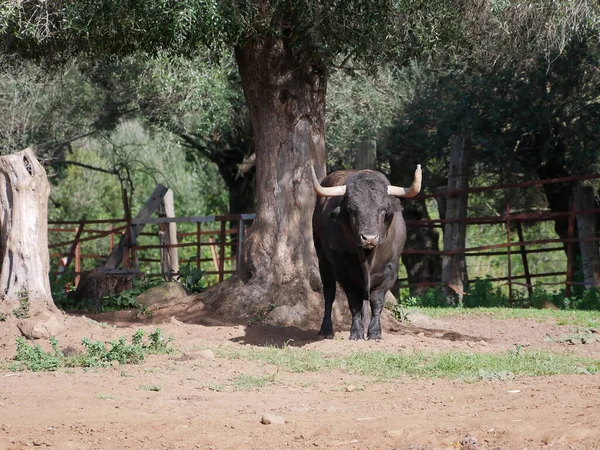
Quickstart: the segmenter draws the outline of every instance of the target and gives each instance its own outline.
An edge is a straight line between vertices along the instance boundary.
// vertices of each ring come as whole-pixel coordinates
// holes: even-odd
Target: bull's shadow
[[[257,346],[269,346],[282,347],[286,346],[297,347],[302,347],[308,344],[325,339],[318,335],[316,330],[306,330],[295,327],[285,327],[266,325],[259,325],[245,326],[245,335],[230,339],[230,341],[239,344]]]

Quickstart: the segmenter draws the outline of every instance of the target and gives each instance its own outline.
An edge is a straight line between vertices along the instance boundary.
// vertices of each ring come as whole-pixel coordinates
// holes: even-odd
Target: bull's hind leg
[[[386,290],[379,290],[371,293],[370,299],[371,313],[371,319],[368,327],[367,338],[369,340],[381,340],[381,330],[380,319],[384,304]]]
[[[332,321],[332,307],[335,299],[336,291],[336,280],[333,266],[328,261],[321,257],[319,257],[319,266],[323,287],[324,301],[325,305],[323,319],[319,333],[321,335],[331,338],[334,336]]]

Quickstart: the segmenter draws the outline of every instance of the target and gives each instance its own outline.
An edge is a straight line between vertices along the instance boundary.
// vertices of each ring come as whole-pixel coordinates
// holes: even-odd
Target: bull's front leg
[[[362,321],[362,308],[363,302],[361,293],[347,293],[349,306],[352,316],[352,320],[349,340],[355,340],[364,339],[364,329]]]
[[[372,316],[368,327],[367,338],[369,340],[381,340],[381,330],[380,319],[384,304],[386,290],[379,290],[371,293],[370,300],[371,312]]]

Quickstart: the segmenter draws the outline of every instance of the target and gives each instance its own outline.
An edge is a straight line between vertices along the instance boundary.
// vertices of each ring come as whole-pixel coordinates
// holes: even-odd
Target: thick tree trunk
[[[465,254],[446,255],[442,257],[442,281],[444,285],[444,294],[449,304],[462,303],[464,291],[468,290],[468,277]],[[448,191],[464,189],[468,188],[469,175],[471,160],[471,144],[469,138],[454,136],[451,140],[451,151],[448,180]],[[444,228],[444,251],[464,249],[466,241],[466,223],[447,223]],[[467,218],[468,193],[447,196],[445,219],[462,219]]]
[[[581,255],[584,280],[587,289],[595,287],[600,287],[600,255],[598,242],[594,241],[583,241],[579,243]],[[576,211],[582,211],[591,210],[597,208],[593,187],[589,186],[577,186],[573,188],[573,193]],[[580,238],[585,239],[596,238],[598,234],[595,214],[581,214],[577,216],[577,224],[578,234]]]
[[[37,160],[31,148],[21,152],[0,157],[0,191],[2,262],[0,277],[0,308],[6,312],[21,307],[21,315],[33,315],[41,311],[58,311],[52,299],[49,281],[49,261],[47,219],[47,211],[50,186],[44,169]]]
[[[419,286],[419,283],[437,282],[441,282],[442,276],[442,260],[440,256],[434,255],[408,255],[402,254],[402,260],[407,272],[408,283],[415,286],[410,288],[410,292],[412,296],[416,296],[421,295],[431,288],[430,286]],[[439,250],[439,233],[434,227],[413,227],[407,226],[407,237],[405,249],[414,249]],[[406,220],[430,220],[424,199],[416,201],[407,201],[403,208],[403,215]]]
[[[441,282],[442,262],[441,257],[436,255],[408,255],[402,254],[402,260],[407,272],[408,284],[415,285],[424,282]],[[439,233],[434,227],[413,227],[407,226],[407,235],[405,249],[416,249],[439,250]],[[401,161],[390,159],[390,182],[395,185],[406,186],[411,184],[414,174],[408,169],[424,162],[417,159],[410,162],[405,160]],[[405,220],[414,220],[431,219],[424,200],[410,200],[403,201],[403,216]],[[409,289],[412,296],[421,295],[431,287],[423,286],[415,286]]]
[[[284,37],[269,37],[262,40],[249,40],[241,47],[236,49],[236,57],[253,127],[256,156],[256,218],[246,239],[242,267],[237,277],[232,277],[203,296],[204,303],[220,313],[222,317],[239,319],[257,314],[261,311],[270,310],[269,319],[273,324],[318,327],[323,310],[316,256],[313,244],[311,220],[315,202],[310,172],[311,164],[321,178],[325,175],[324,152],[324,119],[326,84],[326,69],[292,51],[294,44],[286,41]],[[308,51],[299,54],[309,55]]]

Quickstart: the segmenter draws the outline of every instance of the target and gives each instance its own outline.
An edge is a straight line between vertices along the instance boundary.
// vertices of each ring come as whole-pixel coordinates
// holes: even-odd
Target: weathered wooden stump
[[[102,306],[102,298],[107,295],[119,293],[132,288],[133,284],[135,278],[144,278],[144,273],[138,270],[126,270],[99,268],[88,271],[82,272],[80,278],[77,288],[71,295],[72,299],[81,301],[85,305],[92,310],[99,311]]]

